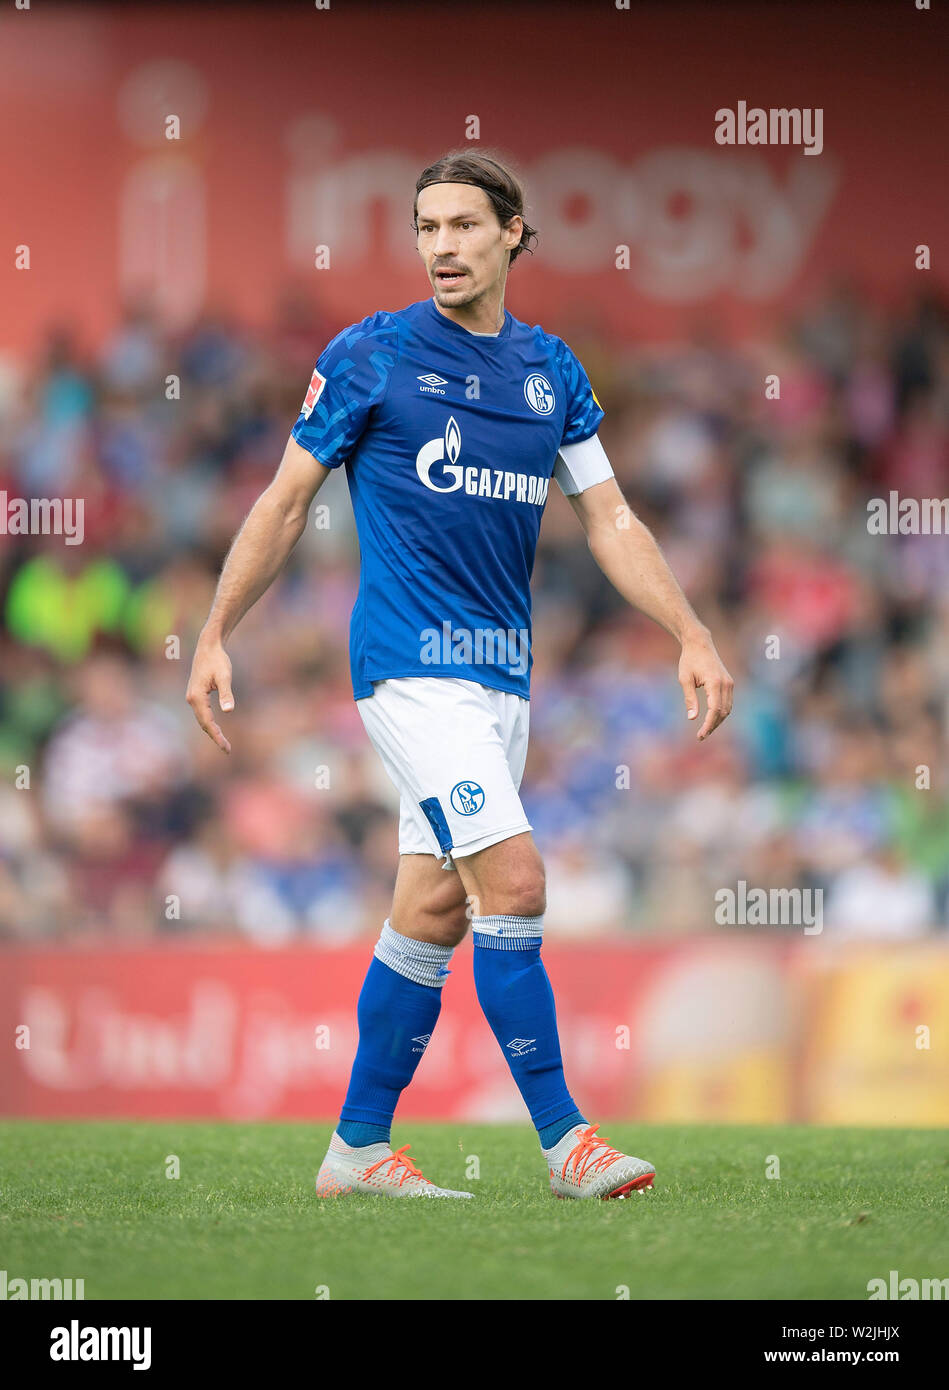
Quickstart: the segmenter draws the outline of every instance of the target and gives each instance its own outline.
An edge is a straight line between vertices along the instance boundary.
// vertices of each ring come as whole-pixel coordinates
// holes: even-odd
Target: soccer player
[[[544,867],[518,794],[528,741],[531,618],[529,583],[544,503],[553,477],[576,511],[595,560],[620,594],[676,637],[682,646],[678,672],[690,720],[699,718],[698,687],[706,691],[707,712],[697,735],[703,741],[731,711],[732,680],[647,529],[629,512],[597,433],[603,414],[581,364],[561,339],[515,319],[503,304],[508,269],[537,235],[524,219],[523,189],[511,169],[483,152],[450,152],[420,174],[414,207],[417,246],[434,294],[398,311],[379,311],[341,332],[322,352],[275,478],[258,499],[233,543],[196,650],[187,697],[201,726],[226,753],[231,747],[213,715],[209,692],[217,689],[221,711],[233,710],[231,665],[224,646],[237,623],[277,576],[306,524],[310,503],[331,470],[345,464],[361,549],[361,575],[349,635],[353,690],[368,735],[400,795],[399,867],[390,916],[383,926],[357,1003],[359,1043],[344,1104],[316,1183],[321,1198],[351,1193],[466,1198],[473,1194],[437,1188],[389,1137],[394,1110],[434,1034],[453,951],[471,926],[475,985],[481,1005],[536,1127],[554,1195],[571,1198],[621,1197],[653,1184],[654,1166],[616,1150],[579,1109],[564,1078],[552,990],[541,957],[545,904]]]

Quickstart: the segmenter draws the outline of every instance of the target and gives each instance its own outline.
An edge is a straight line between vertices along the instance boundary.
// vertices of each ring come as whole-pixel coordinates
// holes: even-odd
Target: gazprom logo
[[[416,467],[419,478],[426,487],[437,492],[451,492],[462,486],[463,468],[457,462],[461,449],[461,431],[454,416],[450,416],[446,426],[444,436],[430,441],[424,445],[417,455]],[[444,477],[450,480],[446,485],[440,485],[432,481],[430,475],[433,466],[446,458],[450,461],[442,469]]]
[[[453,493],[463,488],[467,496],[527,504],[544,507],[551,477],[471,464],[464,466],[458,462],[461,450],[461,432],[455,417],[450,415],[443,435],[424,444],[417,453],[416,468],[419,479],[428,490],[444,494]]]
[[[524,393],[526,401],[533,411],[540,415],[549,415],[555,408],[555,397],[553,389],[548,381],[544,376],[535,373],[527,377],[524,386]]]

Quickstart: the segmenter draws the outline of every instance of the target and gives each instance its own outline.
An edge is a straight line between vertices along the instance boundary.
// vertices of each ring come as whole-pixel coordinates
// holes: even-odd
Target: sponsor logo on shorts
[[[431,1039],[432,1034],[425,1034],[413,1038],[412,1041],[422,1045],[418,1047],[413,1047],[412,1052],[415,1053],[423,1053]]]
[[[523,1056],[530,1052],[536,1052],[537,1048],[530,1045],[536,1042],[536,1039],[529,1039],[515,1038],[506,1045],[513,1055],[518,1056]]]
[[[479,784],[469,780],[458,783],[451,791],[451,803],[454,809],[461,815],[468,816],[475,814],[481,810],[485,801],[485,793]]]

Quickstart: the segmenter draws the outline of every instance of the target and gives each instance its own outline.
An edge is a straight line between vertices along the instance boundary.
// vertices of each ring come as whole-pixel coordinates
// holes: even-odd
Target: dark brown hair
[[[471,150],[455,150],[446,154],[422,172],[417,182],[413,213],[413,226],[418,233],[418,196],[423,189],[432,184],[446,182],[469,184],[479,187],[488,197],[502,227],[507,227],[515,215],[524,216],[524,191],[521,183],[510,167],[488,154]],[[537,231],[524,220],[521,241],[510,251],[509,267],[524,249],[532,253],[531,243],[537,239]]]

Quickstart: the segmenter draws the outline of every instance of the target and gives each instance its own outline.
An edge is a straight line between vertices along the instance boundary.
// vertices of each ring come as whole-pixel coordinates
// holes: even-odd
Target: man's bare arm
[[[697,718],[699,710],[697,687],[706,688],[707,715],[697,737],[702,741],[731,713],[734,683],[717,653],[709,630],[698,619],[647,527],[631,512],[615,479],[610,478],[568,498],[586,533],[589,547],[601,570],[624,598],[659,624],[682,644],[678,675],[684,694],[689,719]]]
[[[235,706],[231,685],[231,664],[223,645],[242,617],[264,593],[282,569],[305,528],[310,504],[330,472],[290,437],[274,479],[256,501],[231,546],[222,570],[211,611],[198,639],[186,697],[201,727],[225,753],[231,746],[213,717],[209,692],[217,689],[221,711],[229,711]]]

